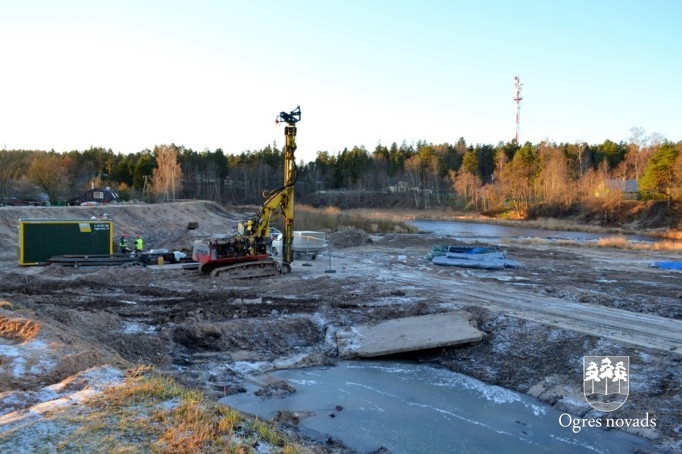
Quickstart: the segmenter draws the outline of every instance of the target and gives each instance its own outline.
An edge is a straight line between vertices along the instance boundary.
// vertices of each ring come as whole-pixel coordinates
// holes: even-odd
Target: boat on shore
[[[498,270],[506,268],[519,268],[518,261],[508,259],[506,251],[503,251],[496,247],[476,247],[436,245],[426,257],[435,264],[441,266],[451,266],[492,270]]]

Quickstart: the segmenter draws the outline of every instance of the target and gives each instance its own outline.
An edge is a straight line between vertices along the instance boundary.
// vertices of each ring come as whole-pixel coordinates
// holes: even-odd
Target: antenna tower
[[[521,82],[519,76],[515,76],[514,81],[515,79],[515,83],[516,93],[513,99],[517,103],[516,118],[516,129],[515,140],[518,145],[519,138],[520,118],[520,102],[523,98],[521,96],[522,83]]]

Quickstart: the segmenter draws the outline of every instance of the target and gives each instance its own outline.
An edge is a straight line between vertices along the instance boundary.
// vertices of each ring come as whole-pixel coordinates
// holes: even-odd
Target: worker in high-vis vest
[[[119,244],[120,252],[124,254],[131,251],[128,247],[127,236],[123,234],[120,239]]]
[[[139,235],[138,235],[135,242],[135,248],[137,253],[139,253],[143,252],[144,248],[144,242],[141,236]]]

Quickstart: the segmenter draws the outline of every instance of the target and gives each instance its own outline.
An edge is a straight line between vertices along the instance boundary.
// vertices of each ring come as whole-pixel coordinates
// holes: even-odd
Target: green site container
[[[19,265],[31,265],[46,264],[51,257],[66,255],[113,255],[113,222],[98,220],[20,220],[19,229]]]

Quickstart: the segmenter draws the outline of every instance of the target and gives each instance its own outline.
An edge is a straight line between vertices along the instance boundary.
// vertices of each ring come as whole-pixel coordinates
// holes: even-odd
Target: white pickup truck
[[[323,249],[327,247],[326,236],[325,232],[313,231],[293,231],[292,251],[294,259],[305,258],[309,258],[315,260],[317,256]],[[272,255],[279,255],[282,250],[282,233],[272,242],[271,249]]]

